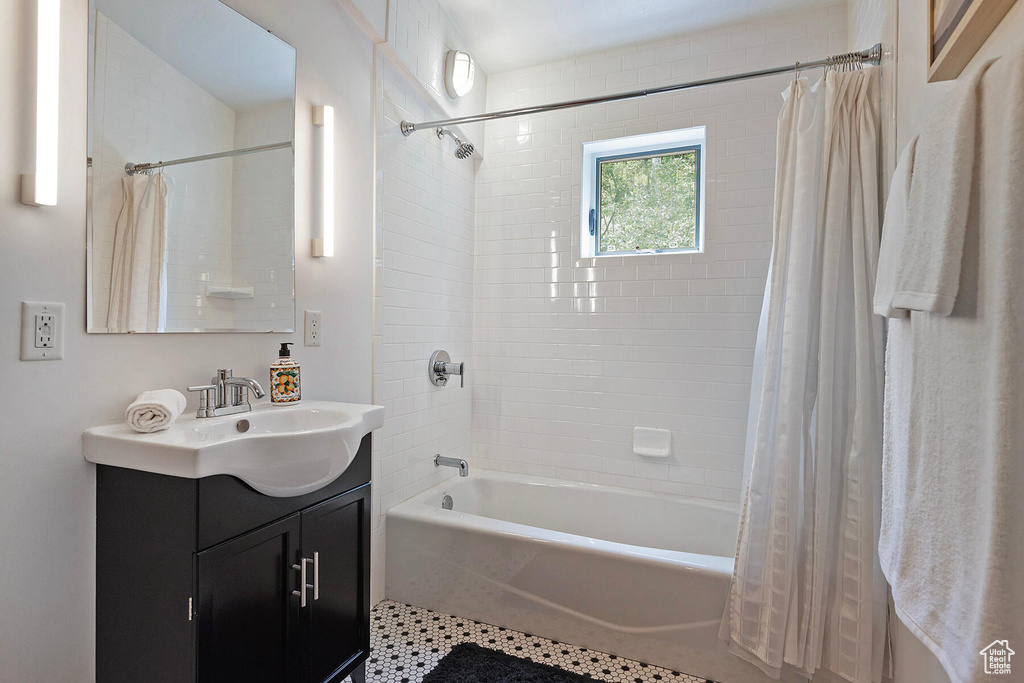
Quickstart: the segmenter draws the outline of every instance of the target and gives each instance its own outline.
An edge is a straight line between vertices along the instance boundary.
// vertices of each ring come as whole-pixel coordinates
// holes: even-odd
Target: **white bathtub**
[[[770,681],[758,669],[729,654],[717,635],[733,565],[737,524],[737,506],[608,487],[473,470],[468,478],[454,478],[395,507],[387,513],[386,594],[390,599],[510,628],[729,683]],[[454,498],[453,510],[441,509],[445,493]]]

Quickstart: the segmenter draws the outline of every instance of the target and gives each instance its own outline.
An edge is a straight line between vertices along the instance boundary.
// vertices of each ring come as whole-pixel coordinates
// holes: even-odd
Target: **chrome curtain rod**
[[[270,144],[222,152],[167,161],[161,161],[146,163],[136,163],[128,162],[125,166],[125,171],[128,176],[158,168],[169,166],[221,158],[235,157],[259,152],[285,148],[293,146],[291,141]]]
[[[849,65],[879,64],[882,56],[882,45],[878,43],[869,49],[837,55],[811,62],[798,62],[794,64],[665,86],[610,95],[566,101],[551,104],[526,107],[449,119],[416,123],[402,120],[400,128],[404,136],[408,136],[417,130],[478,122],[604,103],[620,101],[720,84],[821,67],[841,68]]]

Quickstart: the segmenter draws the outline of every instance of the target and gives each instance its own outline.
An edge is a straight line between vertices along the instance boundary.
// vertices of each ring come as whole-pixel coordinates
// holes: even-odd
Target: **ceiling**
[[[487,73],[498,73],[517,68],[541,64],[608,49],[741,22],[774,14],[836,4],[836,0],[441,0],[442,5],[468,41],[468,46],[450,46],[468,50]]]
[[[294,98],[295,52],[293,48],[217,0],[91,0],[91,9],[97,9],[178,71],[233,110],[240,111]]]

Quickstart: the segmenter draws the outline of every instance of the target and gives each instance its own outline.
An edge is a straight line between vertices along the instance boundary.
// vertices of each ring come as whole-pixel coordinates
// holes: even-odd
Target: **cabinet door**
[[[369,485],[365,485],[302,512],[302,553],[305,558],[315,559],[318,596],[309,602],[303,616],[303,650],[308,658],[307,682],[312,683],[339,682],[359,663],[364,661],[369,652],[369,601],[368,588],[369,566]]]
[[[295,650],[297,635],[299,600],[291,591],[299,588],[299,573],[292,568],[299,556],[300,515],[296,514],[197,554],[198,606],[197,642],[198,652],[198,682],[203,683],[299,683]]]

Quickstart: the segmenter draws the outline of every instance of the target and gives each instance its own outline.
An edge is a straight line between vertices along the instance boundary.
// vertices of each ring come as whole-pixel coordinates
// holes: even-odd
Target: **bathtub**
[[[609,487],[476,470],[467,478],[453,478],[388,510],[386,521],[386,594],[390,599],[521,631],[728,683],[769,682],[760,670],[730,654],[717,636],[733,566],[738,515],[736,506]],[[445,495],[452,496],[452,509],[442,509]]]

